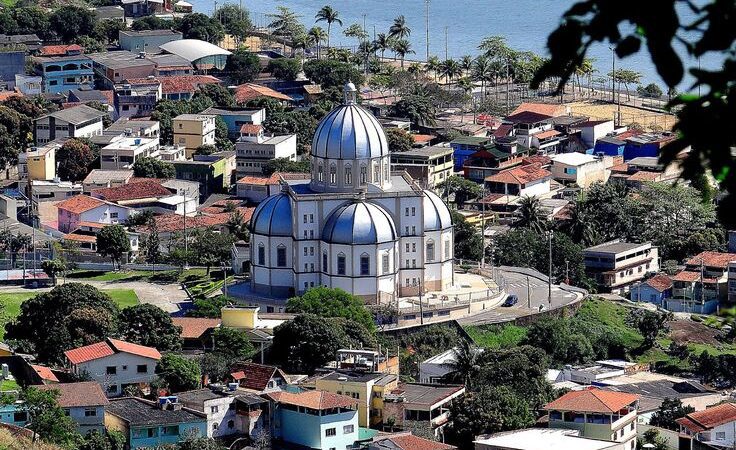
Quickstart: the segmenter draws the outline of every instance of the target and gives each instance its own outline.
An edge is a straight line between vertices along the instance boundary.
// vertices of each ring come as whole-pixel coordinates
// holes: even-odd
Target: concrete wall
[[[149,383],[156,377],[154,372],[157,361],[153,359],[121,352],[104,358],[101,358],[77,365],[74,368],[75,373],[80,374],[85,372],[89,375],[91,379],[98,382],[109,396],[115,396],[122,393],[122,385],[126,384]],[[147,365],[147,373],[138,373],[137,368],[138,365]],[[107,367],[115,366],[117,374],[112,375],[107,375]]]

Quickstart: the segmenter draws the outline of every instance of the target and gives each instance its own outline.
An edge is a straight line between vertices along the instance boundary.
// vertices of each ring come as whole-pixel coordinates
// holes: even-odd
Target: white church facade
[[[311,180],[282,180],[282,192],[266,199],[257,207],[250,222],[251,240],[251,288],[254,293],[281,298],[299,294],[316,285],[340,288],[370,301],[380,296],[411,296],[423,292],[444,290],[453,284],[453,229],[449,209],[435,193],[423,190],[405,172],[392,172],[387,140],[381,125],[371,113],[356,104],[356,87],[349,82],[345,88],[345,102],[327,115],[316,128],[311,151]]]

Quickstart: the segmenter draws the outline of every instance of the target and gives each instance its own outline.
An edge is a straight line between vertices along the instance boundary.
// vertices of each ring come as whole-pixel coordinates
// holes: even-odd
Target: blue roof
[[[375,244],[395,241],[397,236],[395,226],[391,217],[382,207],[371,203],[363,202],[357,202],[342,206],[333,212],[328,219],[322,234],[322,240],[329,243],[354,245]]]
[[[255,210],[251,220],[251,229],[254,234],[270,236],[292,236],[292,211],[290,199],[287,194],[276,194],[263,201]]]

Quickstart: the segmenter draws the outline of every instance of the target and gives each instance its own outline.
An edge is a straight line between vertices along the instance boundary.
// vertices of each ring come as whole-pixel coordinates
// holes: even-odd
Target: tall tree
[[[131,251],[131,247],[129,239],[125,230],[121,225],[110,225],[102,228],[96,237],[97,251],[101,255],[110,257],[113,265],[114,271],[116,263],[120,269],[123,255]]]
[[[461,214],[454,211],[452,213],[452,219],[454,227],[454,257],[460,259],[464,259],[472,261],[480,261],[483,255],[484,248],[482,236],[476,227],[468,222]]]
[[[457,61],[450,59],[443,61],[440,65],[440,75],[445,77],[446,82],[451,83],[453,79],[462,74],[462,70],[461,66]]]
[[[6,325],[6,339],[12,339],[18,343],[18,350],[24,353],[35,354],[39,361],[62,364],[64,360],[63,351],[101,341],[116,333],[119,309],[108,295],[89,285],[76,283],[67,283],[53,289],[49,292],[38,295],[22,303],[20,313],[16,319]]]
[[[476,347],[472,341],[463,338],[452,351],[453,357],[451,362],[447,363],[446,367],[451,371],[447,377],[449,381],[463,384],[468,389],[472,388],[474,379],[476,379],[482,364],[482,355],[483,349]]]
[[[494,74],[491,62],[486,56],[480,56],[474,62],[471,71],[471,78],[475,81],[481,81],[481,89],[483,98],[486,99],[486,84],[493,80],[493,74]]]
[[[408,38],[411,34],[411,30],[406,23],[406,19],[404,15],[401,15],[395,18],[393,23],[390,27],[389,32],[389,37],[399,40],[404,40]]]
[[[516,225],[520,227],[524,227],[529,228],[540,234],[547,228],[547,223],[548,221],[545,213],[543,212],[539,198],[535,196],[523,196],[519,202],[519,207],[516,214],[517,218]]]
[[[155,372],[170,390],[173,393],[191,390],[198,388],[200,383],[201,375],[201,371],[199,365],[196,360],[187,358],[178,354],[169,353],[162,356],[156,367]]]
[[[339,12],[334,9],[329,5],[325,5],[319,10],[315,16],[316,23],[323,21],[327,23],[327,44],[328,48],[330,47],[331,29],[333,22],[340,26],[344,25],[342,21],[339,17]]]
[[[155,305],[149,304],[139,304],[122,310],[119,320],[119,332],[122,339],[131,342],[165,351],[179,350],[181,346],[180,336],[181,327],[174,325],[170,315]]]
[[[50,27],[63,42],[71,42],[78,37],[91,35],[93,33],[95,22],[94,14],[89,9],[79,6],[68,5],[60,7],[53,11],[50,17]]]
[[[615,83],[619,84],[624,84],[627,95],[627,100],[630,101],[630,95],[629,84],[639,84],[642,77],[642,74],[633,70],[627,69],[616,69],[616,71],[608,73],[609,78],[613,79]]]
[[[133,166],[134,174],[136,177],[149,178],[173,178],[175,175],[175,168],[171,163],[150,157],[142,157],[137,159]]]
[[[234,4],[230,4],[226,3],[217,10],[214,16],[222,25],[227,33],[236,38],[237,41],[240,42],[247,37],[248,32],[253,28],[249,13],[246,9]]]
[[[261,70],[260,62],[258,56],[254,53],[243,48],[239,48],[230,55],[228,57],[225,70],[230,76],[233,82],[237,84],[242,84],[252,81],[257,77]]]
[[[322,42],[324,42],[328,39],[328,35],[325,30],[318,26],[310,28],[307,34],[317,46],[317,59],[321,58],[321,46]]]
[[[287,303],[287,312],[302,314],[313,314],[322,317],[342,317],[353,321],[359,323],[369,330],[373,330],[375,326],[372,316],[366,307],[364,301],[360,298],[337,288],[320,287],[309,288],[305,293],[300,296],[290,298]]]
[[[376,51],[380,51],[381,58],[383,61],[385,51],[391,49],[392,45],[392,39],[384,33],[378,33],[375,40],[373,42],[373,46]]]
[[[92,169],[92,165],[95,159],[94,155],[89,145],[78,139],[69,139],[58,150],[56,156],[58,167],[57,169],[59,177],[64,180],[77,181],[83,180],[89,173]]]
[[[201,13],[188,14],[181,18],[176,20],[174,24],[175,28],[182,33],[185,39],[197,39],[216,44],[222,41],[225,34],[225,30],[218,20],[213,19]]]
[[[46,442],[68,448],[75,448],[79,436],[76,432],[77,425],[58,404],[60,393],[57,389],[47,390],[41,390],[35,387],[27,387],[21,391],[19,398],[28,414],[30,420],[28,427],[40,436]]]
[[[406,55],[416,53],[411,47],[411,43],[405,39],[398,39],[393,42],[392,49],[401,62],[401,68],[404,69],[404,63]]]

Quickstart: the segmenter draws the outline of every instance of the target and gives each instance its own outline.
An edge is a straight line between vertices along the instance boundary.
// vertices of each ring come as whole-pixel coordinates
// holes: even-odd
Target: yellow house
[[[398,376],[393,374],[371,373],[353,373],[333,372],[314,380],[316,389],[352,397],[358,401],[358,422],[360,427],[368,427],[380,424],[383,420],[383,400],[385,392],[395,389],[398,385]]]
[[[186,157],[191,158],[196,148],[205,145],[215,145],[216,116],[212,115],[198,114],[183,114],[174,118],[172,122],[173,136],[173,141],[175,145],[180,145],[185,147]]]
[[[28,149],[25,154],[25,158],[27,175],[27,180],[41,180],[48,181],[53,180],[56,176],[56,163],[55,156],[56,150],[61,146],[53,142],[45,146]]]

